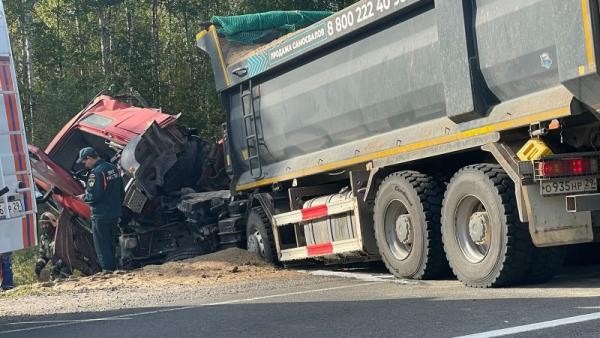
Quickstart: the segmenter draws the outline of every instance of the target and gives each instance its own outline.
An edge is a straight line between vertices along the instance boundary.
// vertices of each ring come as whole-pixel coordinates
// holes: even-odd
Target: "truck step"
[[[350,239],[341,241],[323,243],[290,249],[282,250],[280,260],[285,261],[299,260],[307,258],[330,255],[353,252],[359,252],[363,249],[361,239]]]
[[[293,211],[276,215],[274,215],[272,221],[275,226],[280,227],[288,224],[304,222],[323,218],[334,215],[343,213],[357,209],[358,203],[357,198],[355,197],[347,200],[338,201]]]

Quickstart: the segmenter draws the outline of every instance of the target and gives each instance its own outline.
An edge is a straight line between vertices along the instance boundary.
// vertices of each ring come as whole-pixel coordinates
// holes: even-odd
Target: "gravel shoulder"
[[[13,316],[41,315],[46,314],[113,310],[159,306],[180,306],[216,297],[266,291],[273,288],[292,288],[312,285],[317,281],[322,282],[328,278],[312,276],[296,271],[281,269],[265,263],[259,257],[239,249],[228,249],[219,252],[182,261],[150,266],[132,271],[117,271],[112,274],[83,277],[74,277],[63,281],[39,283],[22,287],[0,294],[0,317]]]

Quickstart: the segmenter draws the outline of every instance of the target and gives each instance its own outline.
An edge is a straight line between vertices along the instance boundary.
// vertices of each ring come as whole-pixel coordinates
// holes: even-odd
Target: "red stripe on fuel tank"
[[[311,207],[300,210],[302,211],[302,220],[305,221],[321,218],[326,217],[328,214],[328,209],[327,205],[321,205],[319,206]]]
[[[309,257],[312,256],[316,256],[328,254],[332,254],[333,252],[333,243],[329,242],[330,243],[325,243],[313,245],[308,245],[307,248],[307,253]]]

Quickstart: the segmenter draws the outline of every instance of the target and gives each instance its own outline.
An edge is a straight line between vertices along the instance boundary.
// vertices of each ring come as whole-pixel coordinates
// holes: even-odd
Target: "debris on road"
[[[130,271],[117,271],[107,274],[101,273],[85,277],[72,277],[54,282],[39,283],[36,287],[59,292],[66,292],[70,291],[81,292],[92,290],[106,290],[126,288],[132,288],[136,289],[151,288],[161,285],[170,286],[209,285],[216,284],[237,283],[256,279],[267,280],[299,277],[301,273],[293,271],[280,269],[263,261],[259,256],[238,248],[231,248],[222,251],[181,261],[167,263],[160,265],[149,265],[139,269]]]

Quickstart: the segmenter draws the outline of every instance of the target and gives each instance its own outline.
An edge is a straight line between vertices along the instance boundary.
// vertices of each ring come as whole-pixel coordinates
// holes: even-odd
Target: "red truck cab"
[[[136,107],[108,96],[103,95],[96,98],[85,108],[68,122],[53,139],[44,152],[34,146],[28,146],[33,158],[32,162],[36,173],[35,182],[44,192],[56,187],[53,198],[60,204],[74,213],[86,219],[90,219],[90,208],[77,196],[84,193],[84,187],[81,181],[76,178],[74,174],[83,168],[76,163],[79,150],[87,146],[92,146],[105,158],[112,156],[117,148],[122,148],[136,137],[144,133],[150,124],[156,123],[163,128],[175,122],[178,117],[166,114],[154,109]]]

